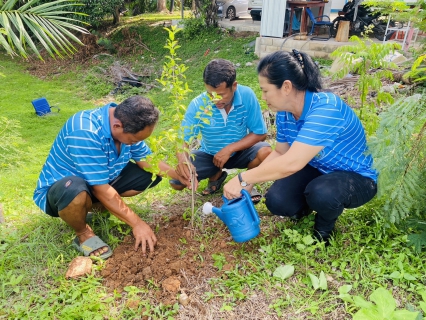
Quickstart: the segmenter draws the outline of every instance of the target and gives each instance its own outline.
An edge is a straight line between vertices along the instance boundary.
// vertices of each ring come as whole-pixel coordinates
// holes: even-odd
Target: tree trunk
[[[171,0],[170,3],[170,10],[169,8],[170,13],[172,13],[174,9],[174,0]]]
[[[120,13],[119,11],[120,7],[118,6],[114,8],[113,17],[113,25],[115,25],[119,23],[120,17]]]
[[[157,11],[160,12],[165,11],[167,10],[166,5],[166,0],[158,0],[157,3]]]

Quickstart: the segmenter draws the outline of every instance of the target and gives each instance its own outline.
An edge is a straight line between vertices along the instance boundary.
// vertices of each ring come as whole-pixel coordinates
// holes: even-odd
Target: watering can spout
[[[212,213],[214,213],[222,220],[223,213],[222,212],[220,209],[213,206],[212,203],[208,202],[206,202],[203,206],[202,211],[204,215],[208,215]]]

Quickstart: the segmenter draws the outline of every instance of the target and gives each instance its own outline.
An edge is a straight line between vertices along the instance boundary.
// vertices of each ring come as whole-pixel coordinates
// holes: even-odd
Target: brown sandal
[[[227,176],[228,175],[226,171],[223,171],[219,179],[215,181],[209,181],[208,184],[207,188],[203,190],[203,195],[209,195],[213,194],[218,191],[221,187]],[[215,189],[212,188],[215,187]]]

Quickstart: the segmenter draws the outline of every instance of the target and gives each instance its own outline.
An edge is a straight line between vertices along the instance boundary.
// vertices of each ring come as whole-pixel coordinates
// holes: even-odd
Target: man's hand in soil
[[[141,220],[141,221],[133,227],[133,234],[135,238],[135,251],[137,251],[140,245],[142,248],[142,254],[146,254],[147,243],[149,248],[150,252],[154,252],[154,247],[157,243],[157,239],[154,233],[147,223]]]

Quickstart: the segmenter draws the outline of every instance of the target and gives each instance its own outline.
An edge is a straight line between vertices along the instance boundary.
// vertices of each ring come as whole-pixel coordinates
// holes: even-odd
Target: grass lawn
[[[190,309],[176,304],[164,305],[152,298],[152,292],[162,290],[148,281],[145,288],[126,287],[123,291],[109,291],[102,283],[101,271],[105,268],[106,262],[95,260],[92,274],[77,280],[67,280],[64,276],[69,264],[78,254],[71,246],[74,235],[68,227],[58,219],[52,219],[38,209],[32,200],[33,191],[40,171],[54,138],[68,117],[80,110],[101,106],[105,101],[113,99],[119,102],[131,94],[146,94],[162,109],[161,123],[153,135],[158,135],[171,126],[170,98],[155,81],[160,75],[167,50],[163,48],[168,34],[162,27],[151,27],[150,23],[164,18],[159,15],[128,19],[117,29],[109,32],[108,40],[115,45],[114,51],[99,57],[96,63],[61,69],[55,74],[42,79],[28,73],[28,64],[0,55],[1,86],[0,103],[2,127],[10,136],[11,145],[0,141],[0,199],[6,223],[0,224],[0,319],[145,319],[198,318]],[[206,310],[200,318],[227,319],[349,319],[360,310],[367,316],[361,319],[383,319],[394,310],[420,311],[425,289],[425,253],[419,254],[407,245],[407,234],[396,228],[384,229],[380,213],[373,202],[355,210],[346,210],[338,222],[336,235],[330,246],[326,248],[321,244],[313,244],[310,235],[313,220],[309,217],[297,224],[287,220],[271,217],[263,203],[256,207],[262,217],[262,234],[247,245],[238,247],[233,254],[239,262],[238,268],[222,271],[223,264],[217,256],[213,257],[217,271],[217,278],[199,279],[201,291],[193,291]],[[213,58],[226,58],[240,65],[236,72],[238,82],[252,87],[260,98],[255,67],[249,64],[257,58],[245,47],[256,38],[252,35],[243,37],[227,32],[214,31],[187,40],[180,37],[179,57],[188,68],[186,81],[193,91],[184,103],[203,90],[202,73],[204,66]],[[127,201],[148,221],[155,210],[150,204],[157,203],[186,216],[190,210],[188,192],[180,194],[170,189],[167,181],[163,180],[157,187]],[[104,74],[117,61],[132,68],[135,73],[150,72],[146,82],[157,86],[150,90],[143,88],[128,88],[113,97],[107,95],[116,86]],[[116,248],[131,231],[114,218],[102,217],[94,232],[104,235],[112,247]],[[36,117],[30,101],[42,96],[62,110],[53,116]],[[131,44],[126,36],[129,30],[140,36],[139,40],[144,44],[128,55],[119,55]],[[394,313],[394,319],[415,319],[417,314],[409,313],[407,318]],[[197,198],[197,205],[201,206],[205,198]]]

